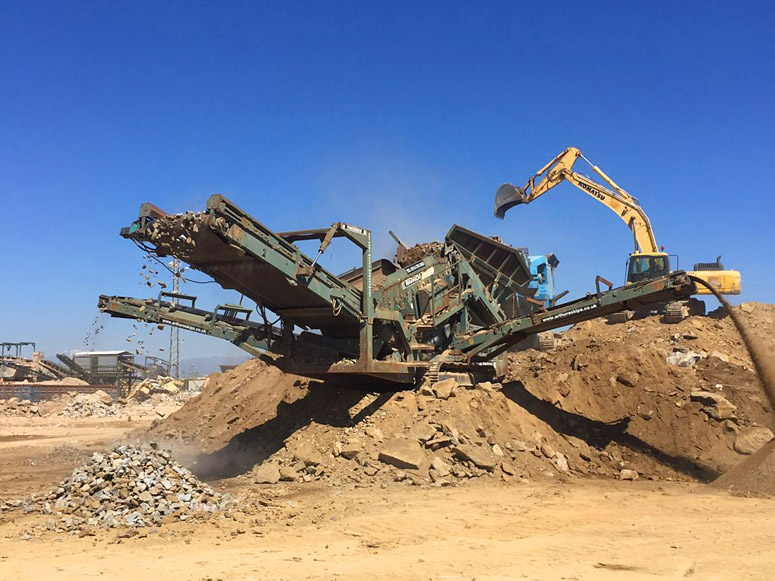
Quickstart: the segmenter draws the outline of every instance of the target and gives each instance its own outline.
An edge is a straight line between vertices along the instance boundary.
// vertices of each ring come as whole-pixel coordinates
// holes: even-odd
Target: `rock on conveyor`
[[[40,498],[34,498],[24,504],[26,512],[40,511],[46,514],[62,515],[58,523],[54,521],[53,529],[76,530],[85,525],[109,528],[125,526],[138,527],[157,525],[170,520],[185,520],[194,515],[226,510],[235,502],[227,495],[220,495],[198,480],[191,472],[174,461],[170,452],[156,449],[150,446],[119,445],[109,451],[95,453],[87,464],[76,469],[70,477]]]

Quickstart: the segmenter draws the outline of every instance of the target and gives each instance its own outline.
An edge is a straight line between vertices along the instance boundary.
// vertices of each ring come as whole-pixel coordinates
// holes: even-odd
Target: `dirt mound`
[[[319,383],[297,385],[278,403],[272,385],[291,387],[299,378],[285,377],[278,371],[259,364],[242,386],[251,386],[243,393],[239,389],[217,398],[219,403],[210,408],[215,415],[201,424],[187,424],[182,412],[191,420],[199,415],[191,411],[198,401],[193,400],[177,413],[153,428],[151,437],[162,437],[166,447],[177,439],[215,452],[198,454],[190,465],[197,474],[210,478],[234,476],[257,466],[255,477],[258,482],[323,480],[333,484],[404,481],[417,484],[435,482],[441,484],[488,475],[505,479],[592,473],[618,477],[623,468],[650,471],[648,462],[633,466],[624,459],[625,452],[609,435],[606,450],[595,450],[578,437],[557,434],[552,427],[523,407],[524,391],[519,386],[483,383],[471,388],[456,386],[442,392],[430,390],[371,393]],[[244,422],[225,401],[236,403],[235,408],[245,407],[254,413],[252,421]],[[225,377],[220,376],[204,389],[202,400],[215,391],[212,385],[223,386]],[[188,426],[197,434],[207,434],[208,424],[217,430],[214,438],[185,435]],[[259,391],[275,395],[274,402],[263,402],[256,396]],[[227,446],[218,449],[214,441],[222,442],[231,436]]]
[[[560,335],[560,346],[553,352],[543,353],[528,351],[511,355],[510,377],[524,384],[528,391],[556,408],[599,422],[627,422],[626,433],[633,438],[630,443],[647,451],[654,457],[696,469],[695,474],[707,478],[727,470],[743,458],[734,448],[739,433],[756,424],[773,428],[770,406],[760,389],[753,364],[731,320],[720,311],[705,317],[693,317],[675,325],[666,325],[654,317],[619,325],[609,325],[599,320],[581,324]],[[737,310],[758,342],[771,351],[775,345],[775,305],[750,304]],[[687,365],[667,363],[682,360],[674,355],[693,355]]]
[[[155,422],[148,434],[152,437],[177,441],[190,444],[200,452],[209,453],[223,448],[236,436],[247,430],[266,423],[274,418],[282,405],[290,404],[305,395],[309,379],[287,374],[259,359],[254,359],[224,373],[216,373],[209,376],[200,394],[191,399],[187,404],[163,420]]]
[[[712,483],[714,487],[728,490],[732,492],[747,495],[771,497],[775,496],[775,440],[772,440],[757,452],[725,473]]]
[[[235,476],[256,467],[255,478],[260,482],[293,481],[450,483],[483,476],[514,479],[563,475],[711,480],[744,458],[741,441],[752,427],[774,428],[767,400],[762,397],[750,358],[731,322],[720,311],[706,317],[694,317],[676,325],[664,325],[656,317],[613,326],[600,321],[587,322],[559,335],[559,346],[551,352],[528,351],[511,354],[509,372],[502,384],[481,384],[468,388],[439,385],[414,391],[369,393],[367,389],[348,389],[289,375],[257,359],[228,372],[211,376],[200,394],[171,416],[158,422],[145,437],[162,440],[165,446],[183,442],[196,454],[190,458],[192,470],[205,477]],[[751,305],[739,312],[755,335],[770,347],[775,339],[775,306]]]
[[[66,385],[70,386],[83,385],[88,385],[88,382],[78,378],[70,377],[64,377],[66,378],[47,380],[38,382],[39,384],[44,385]]]

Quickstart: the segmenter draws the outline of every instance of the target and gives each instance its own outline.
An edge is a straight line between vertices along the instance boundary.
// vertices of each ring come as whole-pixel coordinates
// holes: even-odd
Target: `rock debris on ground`
[[[149,445],[137,446],[119,445],[110,450],[94,453],[87,463],[75,469],[71,476],[42,496],[4,504],[4,509],[16,509],[21,506],[28,513],[38,512],[52,516],[45,524],[46,529],[67,532],[81,532],[89,527],[111,528],[122,527],[145,527],[229,510],[236,502],[228,495],[220,495],[199,480],[187,469],[176,462],[169,451],[156,449]]]
[[[194,471],[210,478],[246,474],[259,483],[324,481],[332,485],[390,483],[454,485],[472,478],[486,477],[517,481],[536,478],[603,477],[630,480],[637,478],[710,481],[765,444],[773,425],[767,402],[761,395],[751,361],[728,317],[719,310],[709,316],[693,317],[671,326],[653,317],[612,326],[600,320],[581,324],[557,336],[557,348],[547,352],[529,350],[510,354],[509,371],[502,383],[485,382],[463,387],[450,380],[399,392],[370,392],[368,384],[352,390],[287,374],[262,361],[254,359],[228,373],[211,375],[201,394],[153,427],[148,437],[187,447]],[[754,304],[751,312],[741,311],[757,338],[771,345],[775,334],[775,306]],[[672,355],[692,353],[693,365],[676,365]]]
[[[13,397],[6,400],[0,400],[0,415],[35,417],[58,416],[75,418],[98,417],[121,415],[130,415],[137,410],[138,406],[149,407],[155,407],[160,405],[185,401],[189,395],[178,390],[174,392],[162,387],[171,382],[161,383],[159,388],[152,388],[136,392],[144,394],[130,399],[119,398],[116,402],[111,395],[102,390],[98,390],[92,393],[85,393],[69,392],[50,400],[34,402]]]

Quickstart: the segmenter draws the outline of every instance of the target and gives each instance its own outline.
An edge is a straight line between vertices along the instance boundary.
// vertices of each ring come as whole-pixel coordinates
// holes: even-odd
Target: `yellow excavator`
[[[670,256],[658,245],[649,219],[637,199],[620,187],[598,167],[585,158],[577,148],[569,147],[559,154],[536,173],[522,188],[506,183],[497,190],[495,202],[495,216],[502,219],[510,208],[533,201],[566,180],[616,213],[632,231],[634,240],[634,251],[630,254],[627,265],[627,284],[662,276],[671,271]],[[694,265],[695,270],[688,273],[708,282],[722,294],[740,294],[741,276],[737,270],[725,270],[719,256],[715,263],[699,263]],[[658,310],[667,322],[681,321],[686,315],[704,313],[704,303],[693,299],[659,306]],[[589,177],[574,171],[573,167],[579,158],[585,161],[592,169],[609,187],[603,185]],[[712,294],[709,290],[700,286],[697,294]]]

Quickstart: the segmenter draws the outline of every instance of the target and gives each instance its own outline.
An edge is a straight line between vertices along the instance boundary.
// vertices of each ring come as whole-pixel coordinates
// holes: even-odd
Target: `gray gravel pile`
[[[87,464],[76,469],[70,477],[41,498],[32,499],[24,504],[25,511],[64,515],[54,526],[69,531],[76,530],[85,525],[109,528],[125,526],[138,527],[157,525],[170,520],[185,520],[195,515],[227,510],[236,503],[228,494],[220,495],[199,480],[188,470],[174,461],[169,451],[158,450],[148,446],[134,446],[122,445],[101,453],[95,453]]]
[[[115,415],[121,411],[120,405],[115,404],[111,396],[103,391],[100,390],[91,394],[78,394],[74,396],[67,394],[61,397],[60,401],[66,405],[58,414],[62,416],[73,417],[102,417]]]

